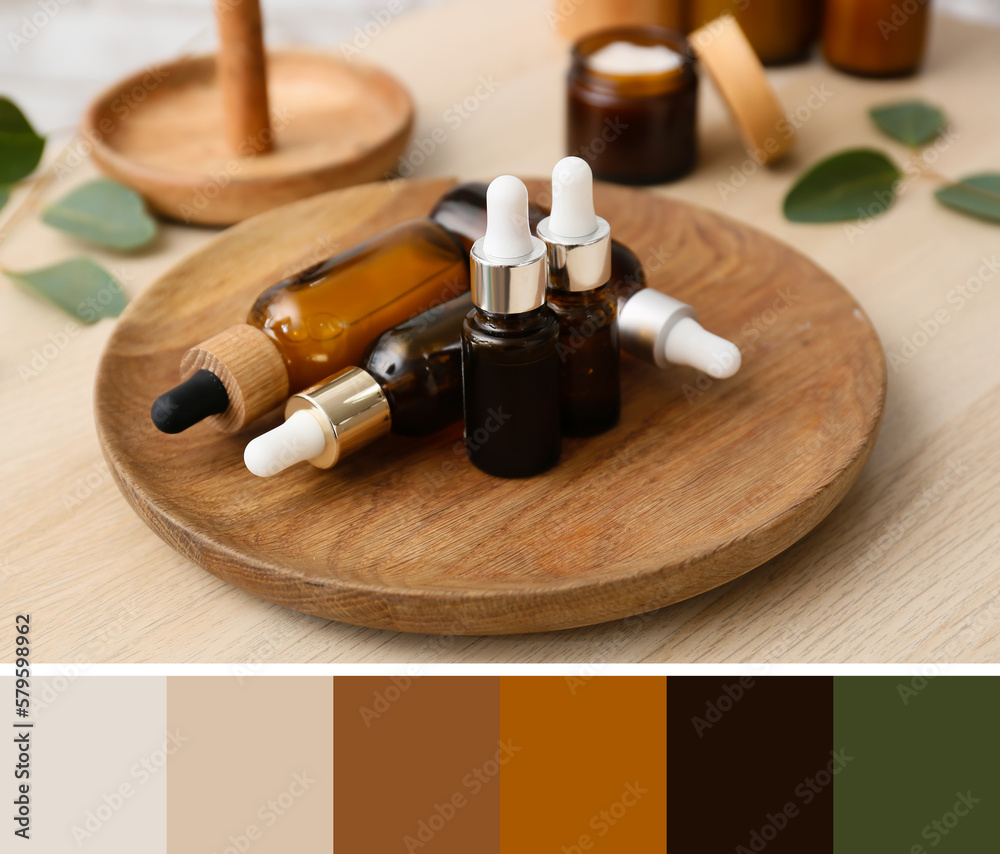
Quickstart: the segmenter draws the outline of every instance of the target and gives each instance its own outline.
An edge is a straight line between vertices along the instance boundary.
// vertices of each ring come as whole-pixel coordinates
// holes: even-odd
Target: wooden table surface
[[[1000,660],[1000,572],[997,561],[1000,467],[996,429],[1000,411],[1000,228],[938,208],[932,196],[937,180],[931,173],[908,183],[893,210],[858,229],[790,224],[781,217],[781,199],[800,170],[829,153],[851,146],[879,146],[902,163],[908,150],[880,136],[865,117],[869,106],[916,96],[944,106],[953,129],[933,154],[933,171],[952,177],[1000,168],[1000,113],[995,82],[1000,74],[1000,30],[937,17],[924,74],[906,81],[870,82],[838,75],[820,62],[768,72],[782,100],[801,125],[797,153],[772,172],[753,167],[708,80],[701,80],[701,162],[694,176],[656,190],[750,223],[805,252],[841,280],[871,316],[889,356],[889,389],[883,429],[869,464],[843,503],[800,543],[740,580],[680,604],[631,620],[552,634],[485,638],[426,637],[351,627],[292,612],[228,586],[171,550],[134,515],[111,480],[95,438],[91,383],[113,321],[76,329],[58,311],[2,280],[0,298],[5,321],[1,352],[4,518],[0,547],[0,625],[11,625],[15,613],[32,612],[36,662],[238,662],[252,669],[273,662],[923,662],[988,662]],[[488,178],[500,173],[544,176],[562,152],[562,99],[566,49],[545,20],[546,3],[520,0],[502,3],[450,2],[393,19],[361,54],[399,74],[414,94],[419,117],[406,175]],[[63,156],[65,165],[26,203],[23,189],[0,215],[0,267],[21,271],[85,253],[105,262],[133,296],[216,232],[168,224],[151,248],[126,258],[89,250],[40,224],[34,208],[95,174],[77,140]]]

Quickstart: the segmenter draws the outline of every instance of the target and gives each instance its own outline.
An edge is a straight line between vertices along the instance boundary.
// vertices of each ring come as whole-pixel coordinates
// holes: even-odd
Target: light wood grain
[[[380,628],[451,634],[492,634],[560,629],[631,616],[705,592],[755,567],[803,536],[841,500],[869,456],[882,416],[886,371],[878,338],[854,300],[827,274],[779,242],[711,213],[640,191],[596,185],[595,206],[641,260],[668,255],[670,264],[652,263],[647,283],[699,308],[707,328],[737,341],[746,322],[755,323],[738,377],[714,383],[691,369],[663,371],[631,359],[623,367],[623,413],[620,425],[597,438],[565,442],[560,465],[544,475],[521,481],[490,478],[465,461],[459,425],[421,442],[393,437],[327,471],[302,465],[264,482],[247,471],[241,458],[245,442],[264,428],[226,441],[207,424],[170,437],[149,430],[150,398],[171,382],[182,348],[229,321],[234,301],[250,306],[257,295],[259,271],[287,266],[297,245],[326,233],[350,246],[392,221],[427,213],[441,194],[443,181],[401,183],[388,198],[382,183],[370,189],[384,204],[368,221],[357,222],[355,201],[368,193],[364,187],[322,195],[262,215],[227,232],[162,277],[122,317],[98,369],[95,399],[98,434],[113,474],[132,506],[163,539],[222,578],[272,601],[318,616]],[[546,182],[527,181],[536,199],[549,192]]]
[[[138,73],[112,86],[95,100],[85,115],[83,132],[91,144],[94,159],[104,172],[139,191],[155,210],[186,223],[228,225],[268,209],[327,190],[380,179],[393,170],[408,141],[413,122],[413,107],[407,91],[394,77],[378,68],[317,52],[273,51],[267,56],[268,88],[273,116],[270,123],[245,134],[228,124],[229,116],[242,113],[235,104],[227,104],[225,110],[214,56],[187,58]],[[258,121],[244,110],[239,127]],[[236,73],[228,66],[222,67],[231,78]]]
[[[238,155],[241,144],[247,139],[260,137],[261,142],[260,153],[268,153],[273,147],[273,136],[271,130],[262,19],[259,0],[242,0],[235,4],[228,0],[216,0],[215,9],[220,44],[217,59],[217,76],[221,90],[226,138],[232,152]]]
[[[876,132],[865,114],[868,106],[916,96],[945,106],[959,135],[936,159],[935,169],[953,176],[996,169],[1000,114],[991,109],[990,81],[1000,74],[1000,32],[938,16],[933,27],[925,73],[909,81],[873,82],[839,76],[819,62],[767,72],[786,108],[794,111],[818,90],[826,99],[799,128],[797,150],[776,171],[756,170],[735,193],[719,190],[748,159],[722,104],[708,82],[700,88],[701,160],[690,178],[653,192],[699,204],[760,228],[816,260],[851,291],[871,318],[888,352],[897,354],[939,307],[949,309],[950,320],[903,364],[891,365],[883,426],[869,463],[844,500],[809,536],[756,570],[713,591],[645,616],[562,632],[491,638],[419,636],[337,624],[265,602],[199,569],[160,540],[132,511],[105,469],[91,418],[93,377],[112,322],[80,330],[37,375],[22,380],[17,371],[64,329],[66,318],[3,280],[0,309],[12,321],[2,340],[0,434],[15,451],[0,460],[7,514],[0,535],[0,623],[21,609],[36,613],[38,661],[235,662],[243,672],[267,672],[267,662],[414,662],[413,672],[431,672],[437,662],[569,662],[599,673],[603,662],[994,662],[1000,659],[1000,568],[997,563],[1000,474],[995,425],[1000,416],[1000,280],[995,273],[959,311],[947,299],[998,252],[997,227],[955,215],[934,204],[930,177],[911,184],[893,209],[852,240],[841,226],[792,225],[781,217],[780,201],[798,172],[827,154],[857,144],[881,147],[901,161],[908,153]],[[535,0],[513,0],[505,4],[456,3],[408,15],[387,28],[363,55],[404,79],[417,101],[416,140],[441,127],[449,137],[416,170],[417,176],[454,175],[469,179],[507,172],[544,175],[562,152],[564,45],[555,37]],[[153,248],[128,259],[92,252],[121,276],[133,297],[214,233],[168,225]],[[27,216],[1,246],[0,265],[24,270],[80,252],[81,246]],[[499,85],[456,129],[443,121],[443,112],[470,94],[480,74]],[[54,199],[96,173],[81,165],[47,192]],[[428,61],[428,46],[447,47],[448,62]],[[318,259],[330,244],[297,249]],[[494,38],[473,40],[462,35],[485,30]],[[0,215],[9,217],[20,195]]]

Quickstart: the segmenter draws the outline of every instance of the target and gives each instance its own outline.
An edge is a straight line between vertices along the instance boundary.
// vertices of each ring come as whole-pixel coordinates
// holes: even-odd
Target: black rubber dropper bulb
[[[201,369],[183,382],[157,398],[151,409],[151,418],[155,426],[163,433],[174,434],[181,432],[210,416],[224,412],[229,407],[229,398],[225,387],[221,380],[209,370]]]

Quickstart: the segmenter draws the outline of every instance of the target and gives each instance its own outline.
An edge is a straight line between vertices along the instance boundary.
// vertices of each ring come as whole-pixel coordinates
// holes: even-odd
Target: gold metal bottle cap
[[[320,468],[331,468],[342,458],[389,432],[391,421],[390,407],[381,386],[362,368],[345,368],[325,381],[289,398],[285,410],[286,419],[296,412],[304,410],[311,411],[322,426],[326,441],[324,450],[319,456],[308,459],[311,464]]]

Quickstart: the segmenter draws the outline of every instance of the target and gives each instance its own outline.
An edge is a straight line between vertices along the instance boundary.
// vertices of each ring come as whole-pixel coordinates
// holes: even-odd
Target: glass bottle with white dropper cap
[[[581,436],[594,435],[608,430],[617,423],[620,413],[619,335],[616,297],[608,285],[611,277],[610,228],[607,221],[595,215],[593,199],[593,176],[589,165],[580,157],[570,156],[559,161],[552,171],[552,214],[537,224],[536,233],[547,246],[549,277],[547,300],[559,323],[558,353],[561,362],[560,405],[562,431],[566,435]]]
[[[462,418],[461,327],[473,304],[468,293],[416,316],[379,336],[369,348],[359,367],[347,368],[287,400],[285,423],[255,438],[247,446],[243,457],[249,471],[261,477],[272,476],[297,463],[307,461],[317,468],[330,469],[346,456],[391,432],[406,436],[427,436]]]
[[[487,229],[485,237],[475,242],[470,252],[473,309],[465,320],[462,337],[463,393],[466,449],[470,461],[486,473],[501,477],[526,477],[543,472],[557,463],[561,450],[559,418],[559,361],[556,349],[558,330],[556,319],[546,305],[546,248],[540,240],[531,236],[528,219],[528,194],[523,182],[510,175],[493,180],[487,193]]]
[[[741,367],[741,351],[736,345],[704,329],[697,320],[697,313],[693,307],[652,288],[645,288],[636,292],[620,305],[619,326],[622,349],[631,355],[666,369],[670,364],[695,367],[716,380],[732,377]]]

